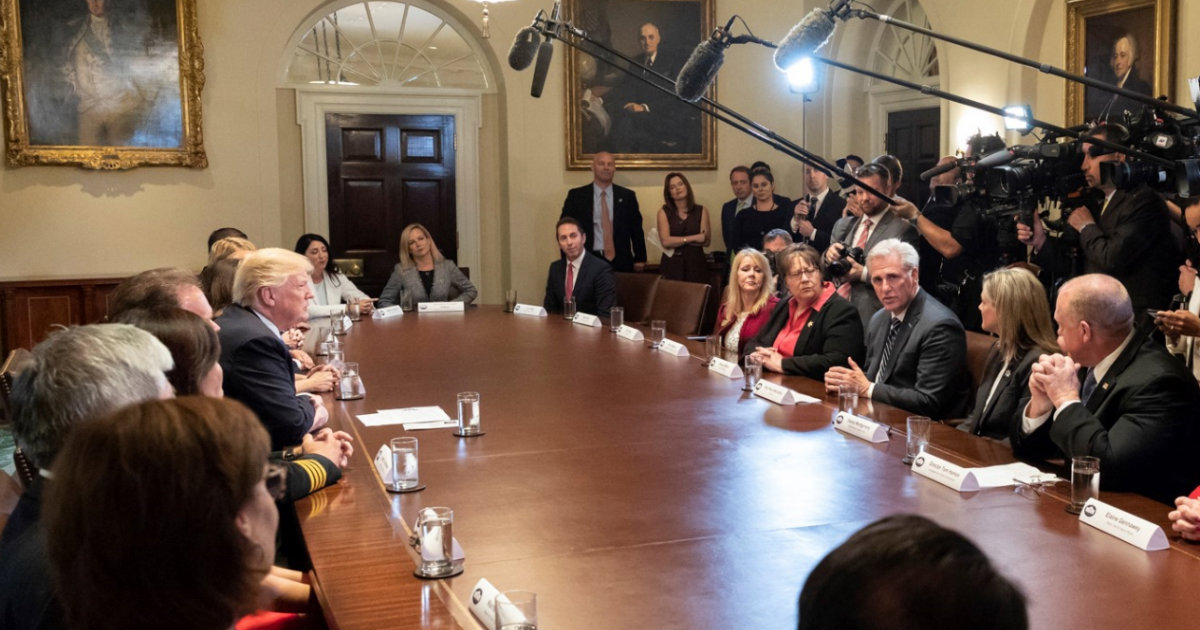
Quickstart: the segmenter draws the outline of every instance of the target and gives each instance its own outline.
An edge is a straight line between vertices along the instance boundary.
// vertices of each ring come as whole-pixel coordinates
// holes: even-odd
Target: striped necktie
[[[903,322],[900,319],[892,317],[891,321],[883,349],[879,368],[876,373],[876,379],[879,379],[885,372],[892,354],[895,340],[899,329]]]

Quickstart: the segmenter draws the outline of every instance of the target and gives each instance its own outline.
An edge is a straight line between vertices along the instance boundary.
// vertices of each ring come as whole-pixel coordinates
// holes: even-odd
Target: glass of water
[[[713,359],[721,356],[721,336],[716,334],[705,337],[705,360],[706,364],[711,364]]]
[[[744,358],[743,369],[744,380],[743,391],[749,392],[754,390],[755,386],[761,378],[762,370],[762,360],[759,355],[749,354]]]
[[[537,596],[534,592],[513,590],[499,593],[494,601],[496,623],[495,627],[499,630],[537,630]]]
[[[420,540],[421,564],[419,570],[420,574],[429,577],[445,576],[454,572],[453,561],[453,511],[447,507],[430,507],[422,509],[418,529]]]
[[[516,304],[518,295],[516,289],[509,289],[505,291],[505,303],[504,312],[509,313],[513,312]]]
[[[923,416],[909,416],[906,421],[907,428],[906,455],[902,460],[905,465],[911,464],[919,454],[926,450],[929,440],[932,422],[930,418]]]
[[[610,310],[610,332],[616,333],[624,324],[624,311],[623,307],[612,307]]]
[[[481,434],[480,413],[480,394],[476,392],[462,392],[457,395],[457,405],[459,425],[457,435],[469,437]]]
[[[572,319],[575,317],[577,310],[577,304],[574,297],[569,297],[564,300],[563,315],[564,319]]]
[[[392,459],[393,476],[389,486],[392,491],[399,492],[416,488],[419,484],[418,439],[411,437],[398,437],[391,439],[390,444]]]
[[[838,386],[838,399],[839,403],[838,410],[852,415],[856,410],[858,399],[858,388],[857,384],[851,383],[840,383]]]
[[[336,397],[341,400],[351,400],[363,398],[365,393],[365,389],[359,371],[359,364],[356,362],[344,362],[339,387],[338,392]]]
[[[1071,503],[1067,506],[1066,511],[1075,514],[1081,513],[1086,502],[1090,499],[1098,499],[1100,483],[1100,459],[1092,456],[1076,456],[1071,459],[1071,479],[1072,483],[1071,496]]]
[[[658,349],[661,345],[665,337],[665,330],[666,324],[665,320],[652,320],[650,327],[650,339],[652,349]]]

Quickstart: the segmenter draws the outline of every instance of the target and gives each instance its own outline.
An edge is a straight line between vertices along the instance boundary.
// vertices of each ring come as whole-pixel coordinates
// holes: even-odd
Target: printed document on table
[[[981,488],[1002,487],[1015,485],[1014,479],[1026,480],[1042,474],[1036,467],[1020,462],[1016,462],[1009,464],[967,469],[973,472]]]
[[[425,406],[399,409],[384,409],[372,414],[362,414],[357,416],[360,422],[369,427],[393,425],[401,424],[408,430],[453,427],[457,427],[457,421],[453,420],[438,406]]]

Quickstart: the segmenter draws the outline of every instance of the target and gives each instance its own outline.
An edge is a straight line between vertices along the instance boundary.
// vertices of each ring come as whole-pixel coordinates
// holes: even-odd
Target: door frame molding
[[[409,89],[392,91],[356,90],[340,86],[332,89],[322,86],[296,87],[296,109],[297,123],[301,128],[305,231],[329,234],[329,205],[325,121],[325,115],[331,113],[360,114],[449,115],[455,118],[455,192],[459,266],[480,269],[482,260],[480,217],[479,133],[482,125],[482,91],[459,89]]]
[[[868,89],[868,98],[870,129],[870,143],[872,154],[881,154],[886,152],[886,136],[888,125],[888,113],[918,109],[940,108],[940,143],[944,146],[947,142],[949,125],[947,103],[934,96],[925,94],[899,86],[885,84],[872,86]]]

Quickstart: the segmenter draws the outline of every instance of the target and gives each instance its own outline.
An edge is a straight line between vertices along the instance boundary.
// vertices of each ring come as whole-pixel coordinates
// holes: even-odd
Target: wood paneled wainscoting
[[[0,341],[4,355],[18,347],[29,349],[45,338],[58,326],[81,325],[104,321],[107,310],[108,297],[112,291],[125,277],[20,279],[0,279]]]

